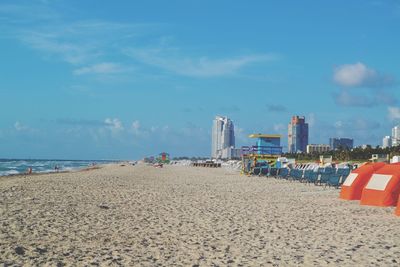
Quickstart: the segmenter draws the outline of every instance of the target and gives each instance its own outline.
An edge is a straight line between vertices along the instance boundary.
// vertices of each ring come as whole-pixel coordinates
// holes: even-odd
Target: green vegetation
[[[289,158],[294,158],[300,161],[318,161],[320,155],[328,156],[332,156],[334,161],[366,161],[371,158],[372,154],[389,154],[390,158],[397,155],[400,155],[400,146],[389,148],[384,148],[367,146],[366,148],[357,147],[351,150],[345,149],[340,149],[333,151],[326,152],[321,154],[319,153],[313,153],[309,154],[305,153],[291,153],[293,154],[287,153],[282,156]]]

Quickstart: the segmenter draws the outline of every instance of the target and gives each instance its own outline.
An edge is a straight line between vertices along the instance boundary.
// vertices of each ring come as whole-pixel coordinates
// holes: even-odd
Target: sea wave
[[[69,171],[82,169],[97,163],[110,163],[115,161],[95,161],[81,160],[83,161],[63,160],[18,160],[12,159],[8,160],[4,159],[0,159],[0,176],[4,176],[25,173],[31,168],[33,173],[43,173],[56,172],[56,165],[60,171]]]
[[[0,171],[0,176],[6,176],[20,174],[20,172],[15,170],[10,170],[8,171]]]

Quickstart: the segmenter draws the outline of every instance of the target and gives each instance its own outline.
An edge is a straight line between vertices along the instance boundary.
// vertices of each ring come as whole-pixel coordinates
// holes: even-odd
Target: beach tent
[[[389,206],[396,206],[399,197],[400,191],[400,166],[399,162],[394,164],[387,164],[375,172],[374,173],[367,184],[364,188],[362,192],[361,200],[360,205],[382,206],[384,207]]]
[[[360,167],[354,170],[349,174],[344,182],[341,187],[340,198],[346,200],[360,200],[363,189],[370,179],[373,173],[385,165],[382,161],[377,163],[367,163]]]
[[[400,194],[399,197],[396,210],[395,211],[395,215],[400,216]]]

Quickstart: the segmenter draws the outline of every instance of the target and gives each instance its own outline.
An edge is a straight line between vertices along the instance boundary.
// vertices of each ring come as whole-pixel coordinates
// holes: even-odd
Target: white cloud
[[[141,124],[139,120],[136,120],[132,122],[131,127],[130,129],[133,134],[137,136],[147,136],[148,134],[148,130],[142,128]]]
[[[112,133],[117,133],[123,131],[124,129],[122,122],[117,118],[112,119],[110,118],[106,118],[104,122],[106,126],[105,127],[110,130],[111,130]]]
[[[121,54],[122,45],[125,43],[130,43],[137,38],[146,35],[158,27],[158,24],[129,23],[118,23],[101,20],[82,20],[74,22],[67,22],[63,19],[66,11],[59,8],[56,4],[50,9],[49,5],[32,4],[4,5],[0,4],[0,17],[1,21],[0,28],[3,38],[9,38],[16,39],[32,49],[38,51],[46,58],[53,58],[64,61],[70,64],[75,65],[90,64],[108,57],[112,52],[113,56],[116,53]]]
[[[139,121],[137,120],[133,122],[132,125],[132,129],[137,130],[139,130],[141,126]]]
[[[399,120],[400,118],[400,108],[396,107],[388,107],[388,115],[389,119],[393,121],[394,120]]]
[[[359,62],[354,64],[348,64],[342,65],[334,69],[334,73],[333,80],[338,84],[342,86],[349,87],[383,87],[391,85],[394,81],[393,78],[387,75],[383,75],[379,73],[375,70],[368,67],[362,63]]]
[[[339,84],[345,86],[360,86],[367,80],[376,75],[375,71],[367,68],[364,64],[360,63],[355,63],[357,64],[348,64],[340,66],[335,69],[334,76],[334,80]]]
[[[18,121],[16,121],[14,125],[15,130],[20,132],[24,131],[28,131],[30,129],[29,127],[22,124]]]
[[[236,73],[240,69],[244,67],[255,63],[272,61],[277,59],[277,56],[272,54],[248,55],[237,57],[221,59],[211,59],[207,57],[194,58],[184,57],[176,53],[177,49],[173,49],[129,49],[125,51],[127,55],[145,64],[154,66],[180,75],[196,77],[208,77],[228,75]]]
[[[54,33],[50,30],[46,31],[48,32],[23,31],[19,34],[17,38],[24,43],[33,49],[43,52],[47,56],[56,56],[60,58],[64,61],[70,64],[74,65],[81,64],[88,61],[96,58],[99,56],[99,52],[95,50],[95,45],[73,39],[63,38],[56,33]]]
[[[22,122],[16,121],[13,126],[14,126],[15,131],[22,133],[34,134],[38,134],[39,132],[38,130],[27,125],[20,123]]]
[[[110,62],[102,62],[104,63],[95,64],[90,66],[84,67],[77,69],[72,72],[76,75],[93,74],[110,74],[124,72],[125,70],[123,66],[119,64]]]
[[[26,4],[5,6],[0,4],[0,15],[7,14],[7,20],[0,24],[0,28],[3,37],[16,39],[31,48],[39,52],[46,58],[61,60],[74,66],[74,75],[95,74],[106,74],[124,72],[126,67],[115,63],[105,62],[112,56],[127,56],[134,59],[143,64],[150,65],[175,74],[194,77],[209,77],[229,75],[234,74],[243,68],[252,64],[273,61],[279,57],[274,54],[253,54],[220,58],[213,58],[202,56],[185,56],[180,53],[180,49],[166,46],[168,42],[168,37],[157,37],[158,48],[153,49],[138,47],[125,49],[133,43],[143,43],[143,37],[153,35],[163,24],[151,23],[120,23],[98,20],[78,21],[73,23],[63,20],[66,10],[60,11],[61,6],[55,5],[50,9],[49,5],[44,4],[38,5]],[[45,20],[40,20],[36,14],[48,14]],[[24,21],[18,23],[6,22],[13,19]]]

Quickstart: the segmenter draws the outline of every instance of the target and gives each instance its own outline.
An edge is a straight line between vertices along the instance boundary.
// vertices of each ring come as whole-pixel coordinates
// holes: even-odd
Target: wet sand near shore
[[[175,166],[156,168],[142,164],[121,166],[115,164],[88,171],[29,176],[5,177],[0,178],[0,264],[23,266],[197,266],[400,266],[400,218],[393,215],[394,208],[382,208],[361,206],[356,202],[338,200],[339,190],[263,177],[248,177],[223,168],[215,169]]]

